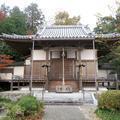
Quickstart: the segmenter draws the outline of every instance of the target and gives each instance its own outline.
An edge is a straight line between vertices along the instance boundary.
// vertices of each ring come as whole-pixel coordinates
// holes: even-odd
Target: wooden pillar
[[[11,86],[10,90],[13,91],[13,77],[10,83],[11,85]]]
[[[32,87],[33,75],[33,57],[34,49],[34,45],[35,41],[33,39],[32,43],[31,56],[31,69],[30,82],[29,91],[30,89],[30,94],[32,94]]]
[[[96,65],[96,56],[95,54],[94,62],[95,70],[94,75],[95,83],[96,91],[98,91],[98,86],[97,77],[96,79],[97,75],[97,74],[96,70],[97,72]],[[93,49],[95,53],[95,40],[93,40]]]
[[[46,53],[46,64],[48,67],[46,69],[46,82],[45,89],[48,90],[49,80],[48,68],[49,66],[49,50],[47,48]]]
[[[117,74],[116,75],[116,90],[120,89],[119,88],[119,86]]]
[[[79,89],[82,90],[83,90],[83,86],[82,75],[82,67],[80,66],[81,64],[81,52],[79,48],[78,51],[79,57],[78,55],[79,61]]]
[[[18,90],[20,90],[20,80],[18,80]]]
[[[62,75],[63,73],[62,78],[62,86],[66,85],[65,84],[65,80],[64,71],[64,59],[65,55],[64,48],[62,48]]]
[[[110,89],[110,82],[108,80],[108,89]]]

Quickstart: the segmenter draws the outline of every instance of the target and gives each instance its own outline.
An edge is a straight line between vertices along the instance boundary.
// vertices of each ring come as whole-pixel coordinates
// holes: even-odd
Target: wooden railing
[[[84,83],[84,81],[89,82],[95,82],[95,76],[96,78],[96,80],[99,81],[104,81],[102,82],[107,81],[117,81],[115,80],[120,81],[120,75],[115,76],[117,75],[116,74],[112,74],[107,76],[108,77],[99,77],[94,75],[96,74],[86,74],[88,75],[84,74],[80,75],[80,78],[79,75],[73,76],[75,75],[71,75],[67,74],[65,76],[65,80],[82,80]],[[32,80],[35,81],[46,81],[47,79],[50,80],[62,80],[62,74],[56,74],[52,75],[48,74],[48,79],[47,76],[35,75],[32,76]],[[30,81],[31,77],[30,75],[26,75],[23,77],[15,75],[13,75],[12,78],[12,80],[17,80],[26,81]]]
[[[15,80],[24,81],[22,80],[26,81],[30,81],[31,80],[31,76],[29,75],[25,75],[24,78],[23,78],[19,76],[13,75],[12,79]],[[33,81],[46,81],[47,77],[47,76],[33,75],[32,78]]]

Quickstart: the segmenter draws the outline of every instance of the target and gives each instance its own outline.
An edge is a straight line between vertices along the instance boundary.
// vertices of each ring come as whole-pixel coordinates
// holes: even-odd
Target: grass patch
[[[120,120],[120,111],[115,111],[104,109],[97,109],[96,112],[97,116],[103,120]]]

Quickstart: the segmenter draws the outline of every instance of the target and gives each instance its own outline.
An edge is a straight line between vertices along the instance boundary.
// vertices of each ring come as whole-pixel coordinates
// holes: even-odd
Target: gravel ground
[[[61,106],[54,105],[52,106],[46,106],[45,109],[45,114],[43,120],[89,120],[87,119],[86,119],[84,115],[80,110],[78,106],[68,106],[62,105],[64,106],[59,105]]]

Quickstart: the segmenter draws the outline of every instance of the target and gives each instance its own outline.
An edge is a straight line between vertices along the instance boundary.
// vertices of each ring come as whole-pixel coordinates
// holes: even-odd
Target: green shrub
[[[99,96],[98,101],[98,107],[101,109],[118,110],[120,110],[120,90],[110,90],[108,91],[103,93]]]
[[[4,98],[0,96],[0,103],[4,103],[3,102],[5,103],[12,102],[10,99]]]
[[[8,114],[7,115],[13,120],[17,120],[22,117],[24,116],[24,109],[20,106],[17,104],[15,105],[14,105],[10,108],[9,109]]]
[[[37,99],[35,97],[31,96],[25,96],[23,97],[19,100],[17,104],[23,108],[24,110],[24,114],[27,115],[35,113],[37,110],[38,112],[38,104],[39,106]]]
[[[10,109],[13,105],[14,103],[15,105],[15,103],[11,101],[11,100],[6,98],[0,97],[0,106],[6,108],[6,109]]]
[[[43,102],[39,102],[35,97],[31,96],[24,96],[20,98],[17,102],[9,100],[9,99],[4,98],[0,98],[0,104],[1,108],[3,105],[4,107],[5,108],[7,112],[7,116],[2,119],[3,120],[24,120],[24,118],[30,116],[43,113],[44,108],[44,104]],[[37,114],[34,114],[35,113]]]

